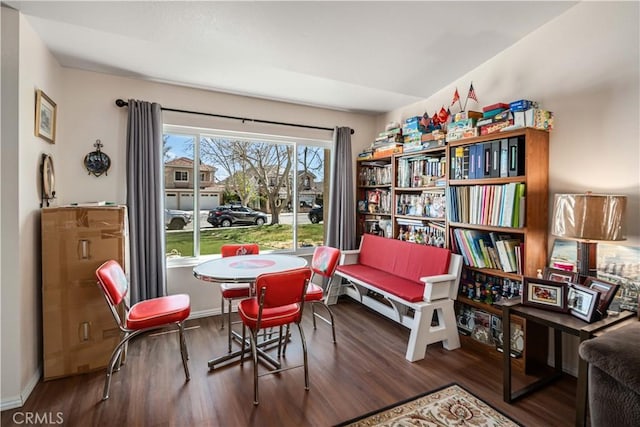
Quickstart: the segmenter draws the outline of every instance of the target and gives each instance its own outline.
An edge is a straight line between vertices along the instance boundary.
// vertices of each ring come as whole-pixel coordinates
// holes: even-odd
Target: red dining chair
[[[258,405],[258,335],[261,330],[269,328],[287,326],[293,323],[297,325],[302,343],[305,379],[305,390],[309,390],[309,380],[306,341],[300,324],[303,312],[305,292],[311,276],[311,270],[306,267],[286,271],[261,274],[256,281],[257,296],[242,300],[239,304],[238,309],[243,325],[243,348],[246,341],[246,331],[248,327],[254,370],[254,405]],[[278,368],[267,373],[274,373],[300,366],[294,366],[287,368]],[[241,357],[241,364],[244,360],[244,351]]]
[[[113,351],[107,369],[102,401],[108,399],[112,375],[117,361],[119,371],[122,353],[132,338],[148,331],[176,324],[179,331],[179,343],[186,380],[190,380],[190,375],[187,363],[189,357],[184,334],[184,320],[189,316],[191,308],[189,295],[179,294],[150,299],[139,302],[129,308],[125,299],[129,288],[129,283],[122,268],[116,260],[109,260],[102,264],[96,271],[99,286],[103,292],[106,301],[122,333],[122,338]],[[118,306],[122,301],[126,309],[122,317],[119,313]]]
[[[224,329],[225,322],[224,318],[225,312],[225,303],[228,303],[228,351],[231,352],[232,346],[232,331],[231,327],[232,323],[232,301],[250,297],[250,283],[220,283],[221,297],[221,304],[222,324],[221,329]],[[259,254],[259,245],[255,244],[227,244],[221,246],[221,256],[225,257],[243,255]]]
[[[316,317],[331,325],[333,341],[335,344],[336,340],[334,318],[332,311],[327,304],[326,300],[331,290],[332,279],[341,254],[340,250],[332,247],[324,246],[319,246],[315,248],[311,263],[311,269],[313,273],[305,297],[305,302],[311,303],[313,326],[316,330]],[[312,282],[316,274],[328,279],[326,291],[320,286]],[[323,306],[329,314],[330,318],[329,320],[314,311],[316,305]]]

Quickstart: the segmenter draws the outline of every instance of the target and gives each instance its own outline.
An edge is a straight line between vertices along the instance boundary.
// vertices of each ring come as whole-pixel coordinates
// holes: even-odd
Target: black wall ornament
[[[55,179],[54,172],[53,161],[50,155],[44,154],[42,156],[42,162],[40,167],[41,181],[41,202],[40,207],[49,207],[50,203],[49,201],[55,198]]]
[[[90,175],[92,174],[97,177],[103,174],[108,175],[107,172],[110,167],[111,163],[109,156],[101,151],[101,148],[103,145],[99,139],[93,144],[97,151],[93,151],[87,154],[84,159],[84,164]]]

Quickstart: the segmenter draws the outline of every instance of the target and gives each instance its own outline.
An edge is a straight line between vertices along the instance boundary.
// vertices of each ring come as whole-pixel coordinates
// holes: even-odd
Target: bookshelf
[[[447,187],[447,227],[449,231],[449,246],[454,252],[462,254],[465,262],[458,301],[459,314],[469,317],[473,311],[488,313],[489,328],[493,328],[502,310],[492,304],[498,294],[502,297],[518,295],[523,275],[536,276],[536,270],[546,265],[547,255],[548,192],[548,132],[530,128],[515,130],[450,142],[448,146],[449,164]],[[517,353],[521,360],[516,366],[526,372],[546,363],[547,351],[547,330],[539,325],[518,318],[513,321],[521,327],[522,347]],[[495,357],[495,345],[486,345],[485,350]]]
[[[391,156],[368,160],[357,160],[357,182],[356,195],[357,199],[356,206],[356,229],[358,239],[365,233],[377,234],[387,237],[393,237],[392,217],[393,201],[392,187],[393,179],[393,164]]]

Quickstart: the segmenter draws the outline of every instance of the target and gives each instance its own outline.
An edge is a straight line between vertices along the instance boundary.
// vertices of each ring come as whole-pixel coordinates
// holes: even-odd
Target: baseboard
[[[195,319],[213,316],[220,315],[222,311],[218,308],[219,309],[212,309],[196,311],[192,311],[188,319]]]
[[[34,374],[30,379],[23,390],[21,391],[20,396],[17,396],[6,399],[2,399],[0,402],[0,411],[18,408],[23,406],[39,381],[42,376],[42,368],[38,366],[38,368]]]

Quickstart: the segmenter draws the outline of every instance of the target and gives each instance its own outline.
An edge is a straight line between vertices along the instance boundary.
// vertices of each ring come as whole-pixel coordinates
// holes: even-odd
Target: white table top
[[[307,261],[303,258],[293,255],[271,254],[260,254],[256,255],[245,255],[226,257],[204,262],[194,267],[193,272],[194,276],[203,281],[224,283],[229,282],[253,282],[259,274],[278,272],[307,266]]]

